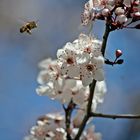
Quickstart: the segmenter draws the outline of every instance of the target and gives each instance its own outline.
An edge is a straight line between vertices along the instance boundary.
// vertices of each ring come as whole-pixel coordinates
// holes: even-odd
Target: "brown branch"
[[[92,100],[93,100],[94,93],[96,82],[96,80],[92,80],[94,81],[90,84],[90,92],[89,99],[87,107],[87,112],[84,118],[80,127],[79,126],[79,130],[74,140],[79,140],[80,137],[85,127],[87,122],[90,117],[91,108],[92,104]]]
[[[103,34],[103,39],[101,51],[103,56],[105,55],[105,53],[107,41],[109,34],[111,31],[110,27],[108,23],[106,23],[106,27],[104,35]]]
[[[71,117],[73,110],[75,107],[75,105],[72,100],[71,100],[67,107],[67,109],[63,104],[63,108],[65,112],[65,120],[66,130],[67,136],[66,135],[67,139],[68,140],[72,140],[70,133],[71,133],[71,127],[70,129],[71,121]]]
[[[89,120],[90,116],[91,109],[92,105],[92,101],[94,96],[94,92],[96,84],[96,80],[93,80],[89,87],[90,89],[89,101],[88,102],[86,115],[85,116],[80,127],[79,128],[78,132],[74,139],[75,140],[79,140],[81,135],[83,132],[87,122]],[[103,40],[102,44],[101,51],[104,57],[107,41],[108,37],[111,30],[110,29],[109,24],[106,23],[106,27],[105,32],[103,36]]]
[[[102,118],[115,119],[140,119],[140,113],[139,115],[127,114],[109,114],[95,113],[91,112],[90,115],[90,117],[98,117]]]

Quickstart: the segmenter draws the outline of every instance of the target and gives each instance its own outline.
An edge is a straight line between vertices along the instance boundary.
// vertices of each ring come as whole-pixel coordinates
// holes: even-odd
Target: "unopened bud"
[[[140,12],[135,12],[132,17],[133,17],[132,21],[134,22],[140,20]]]
[[[109,9],[106,8],[102,10],[102,14],[105,18],[106,17],[108,16],[110,12]]]
[[[138,17],[140,17],[140,12],[135,12],[133,15],[133,16]]]
[[[122,24],[126,23],[127,21],[127,17],[124,15],[119,15],[118,17],[117,15],[116,21],[117,23]]]
[[[120,50],[116,50],[116,58],[118,58],[122,55],[122,51]]]
[[[131,13],[134,13],[139,11],[139,9],[135,7],[134,6],[131,10]]]
[[[140,2],[139,0],[137,0],[133,2],[132,5],[135,6],[139,6]]]
[[[117,15],[121,15],[125,13],[125,11],[122,7],[118,7],[117,9],[116,7],[115,14]]]

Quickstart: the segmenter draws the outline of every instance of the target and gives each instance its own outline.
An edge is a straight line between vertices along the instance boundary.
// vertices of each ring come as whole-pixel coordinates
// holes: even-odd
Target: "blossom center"
[[[94,66],[92,64],[88,64],[86,67],[87,70],[89,71],[93,71],[94,70]]]
[[[74,62],[73,58],[71,57],[70,59],[70,56],[67,60],[68,65],[69,64],[73,64]]]
[[[84,49],[84,52],[86,52],[90,54],[91,53],[91,49],[92,48],[88,47]]]

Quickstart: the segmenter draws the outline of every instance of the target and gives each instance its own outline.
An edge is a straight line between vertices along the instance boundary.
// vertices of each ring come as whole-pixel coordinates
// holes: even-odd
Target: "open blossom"
[[[95,112],[99,103],[103,103],[105,93],[107,92],[107,89],[105,81],[97,81],[94,94],[94,99],[93,97],[91,111],[94,112]],[[82,102],[84,103],[80,105],[80,109],[76,112],[76,114],[73,119],[73,126],[76,128],[78,128],[82,122],[87,110],[87,108],[88,100],[84,101],[86,102]],[[90,122],[92,119],[89,121]]]
[[[84,34],[80,34],[79,38],[77,39],[72,43],[66,44],[63,49],[58,50],[57,55],[59,64],[60,63],[61,63],[61,67],[62,75],[65,75],[72,78],[77,77],[81,80],[82,80],[83,85],[85,86],[89,85],[92,81],[94,79],[98,81],[100,81],[104,80],[103,69],[104,59],[101,53],[101,41],[98,40],[90,36],[88,36]]]
[[[65,120],[64,121],[64,116],[56,113],[57,114],[47,114],[43,116],[40,117],[37,121],[36,125],[31,128],[30,133],[29,135],[24,138],[24,140],[67,140],[66,135],[65,126],[63,125]],[[101,134],[99,133],[95,133],[95,126],[91,125],[88,129],[84,130],[83,134],[81,136],[80,140],[101,140]],[[73,129],[71,129],[71,135],[73,139],[76,135],[78,131],[78,128],[73,126],[76,125],[72,123],[71,126],[72,124]],[[54,127],[49,127],[52,126]]]
[[[92,81],[94,79],[98,81],[100,81],[104,80],[103,68],[102,67],[104,63],[104,58],[101,56],[97,57],[91,58],[91,61],[87,63],[83,64],[80,65],[80,77],[84,86],[88,86]]]
[[[84,130],[84,134],[82,135],[84,135],[82,139],[83,140],[101,140],[102,139],[101,135],[102,134],[98,132],[98,133],[93,132],[95,131],[95,126],[94,125],[90,127],[85,131]]]
[[[67,80],[62,79],[58,79],[58,80],[52,83],[47,83],[50,84],[50,85],[39,86],[36,90],[39,95],[45,95],[49,96],[52,99],[58,100],[62,103],[69,103],[72,99],[74,103],[78,105],[82,104],[87,98],[88,88],[86,88],[82,87],[82,84],[80,80],[76,81],[78,80],[66,79]]]
[[[104,78],[103,69],[104,59],[101,53],[101,41],[98,40],[83,34],[81,34],[77,40],[76,40],[72,43],[67,43],[64,47],[64,49],[60,49],[58,52],[57,57],[58,55],[58,61],[49,59],[47,59],[39,63],[41,70],[39,74],[38,79],[39,84],[41,84],[36,90],[39,95],[46,95],[52,99],[53,100],[57,100],[64,104],[65,103],[69,103],[72,99],[75,104],[80,105],[81,105],[85,102],[87,102],[89,93],[89,88],[88,86],[92,81],[94,79],[98,81],[102,81]],[[73,72],[73,68],[74,67],[79,70],[73,76],[73,74],[75,70]],[[93,101],[93,111],[95,107],[96,109],[96,101]],[[71,57],[73,63],[68,63],[67,59],[70,59]],[[67,74],[62,72],[67,71]],[[65,67],[64,69],[64,65],[66,65]],[[82,86],[84,85],[85,87]]]
[[[57,79],[60,75],[60,69],[59,65],[56,60],[53,60],[49,58],[47,59],[46,59],[42,61],[39,63],[39,67],[41,70],[37,78],[38,83],[41,84],[45,84],[51,81],[53,81]]]
[[[26,139],[23,140],[58,140],[63,139],[61,140],[66,140],[66,133],[64,129],[64,116],[61,115],[56,113],[57,114],[47,114],[43,116],[42,116],[37,120],[37,124],[31,128],[30,133],[30,135],[24,138]]]
[[[61,72],[62,74],[66,74],[70,77],[73,77],[73,75],[76,76],[78,75],[78,69],[77,65],[76,56],[78,55],[78,51],[77,51],[72,43],[67,43],[64,47],[63,49],[59,49],[57,52],[57,57],[59,61],[58,62],[62,63],[61,68]]]

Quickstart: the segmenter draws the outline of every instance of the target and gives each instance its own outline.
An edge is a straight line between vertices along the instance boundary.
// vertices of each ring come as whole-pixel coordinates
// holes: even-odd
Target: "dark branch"
[[[87,112],[83,120],[78,132],[74,140],[79,140],[80,137],[83,131],[90,116],[91,109],[93,97],[94,96],[94,92],[96,83],[96,80],[92,80],[94,81],[90,84],[90,92],[89,99],[87,107]]]
[[[140,113],[139,115],[127,114],[116,114],[118,115],[114,114],[108,114],[96,113],[92,113],[94,112],[90,113],[90,117],[98,117],[102,118],[115,119],[140,119]]]
[[[71,127],[70,129],[71,121],[71,117],[73,110],[74,109],[76,105],[74,104],[72,100],[71,100],[67,107],[67,109],[63,104],[63,108],[65,112],[65,120],[66,130],[67,136],[67,140],[72,140],[70,133],[71,133]]]
[[[89,120],[90,116],[91,109],[93,97],[94,97],[94,92],[96,84],[96,80],[93,80],[89,87],[90,89],[90,93],[87,107],[87,111],[85,116],[80,127],[79,128],[78,132],[75,138],[73,139],[75,140],[79,140],[82,133],[83,132],[87,122]],[[110,29],[109,25],[106,23],[106,27],[105,32],[103,36],[103,40],[102,44],[101,51],[104,57],[107,41],[108,37],[111,30]]]

